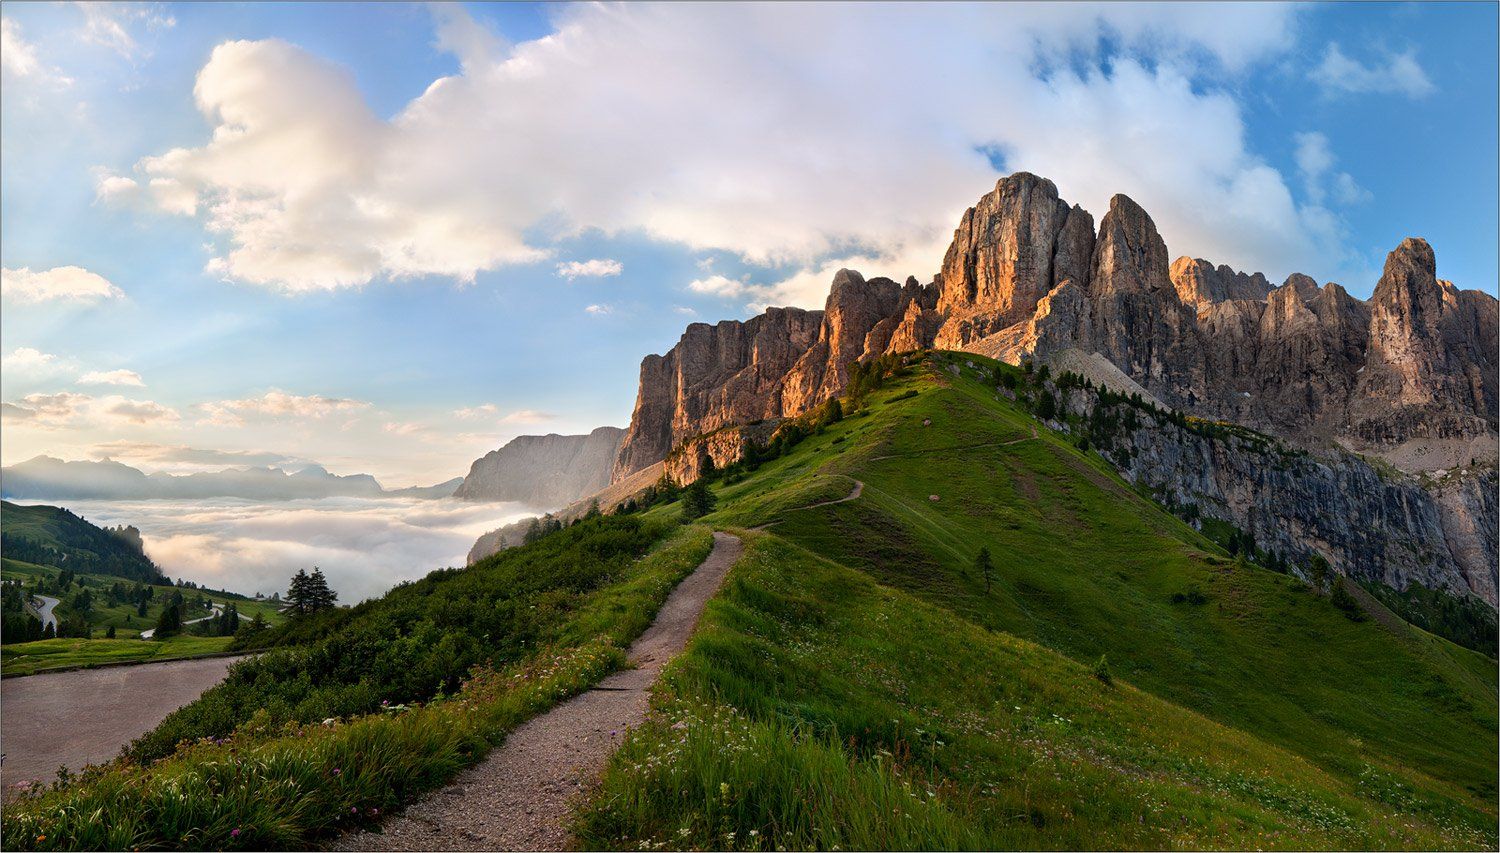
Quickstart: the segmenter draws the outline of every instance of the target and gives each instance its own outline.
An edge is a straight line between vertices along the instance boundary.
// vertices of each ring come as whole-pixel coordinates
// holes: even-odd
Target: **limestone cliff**
[[[542,509],[557,509],[609,485],[611,471],[624,431],[616,427],[600,427],[585,435],[520,436],[474,462],[468,474],[454,493],[454,497],[472,501],[511,501]]]

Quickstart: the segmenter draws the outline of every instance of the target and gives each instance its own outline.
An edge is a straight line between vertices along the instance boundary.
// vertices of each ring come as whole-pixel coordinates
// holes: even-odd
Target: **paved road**
[[[185,626],[206,621],[222,614],[223,610],[223,605],[213,604],[210,601],[211,607],[211,615],[181,623]],[[150,640],[154,635],[156,629],[152,628],[141,632],[139,638],[143,640]]]
[[[16,783],[27,780],[51,781],[62,764],[74,770],[115,757],[123,746],[151,729],[167,714],[194,699],[222,679],[229,665],[240,658],[214,658],[165,662],[9,678],[0,683],[0,739],[5,755],[0,767],[0,781],[8,795]]]
[[[704,608],[742,551],[738,537],[716,532],[713,550],[700,566],[673,590],[650,627],[632,644],[629,657],[637,668],[613,673],[590,691],[577,696],[520,726],[480,764],[461,773],[451,785],[439,790],[382,824],[381,832],[357,832],[340,839],[331,849],[348,851],[421,850],[574,850],[565,823],[573,798],[595,781],[628,729],[643,722],[648,706],[648,691],[667,662],[684,649]]]
[[[60,599],[36,594],[26,601],[28,606],[42,623],[43,629],[49,624],[53,625],[54,633],[56,630],[56,619],[53,612],[56,606],[60,603]],[[36,599],[42,602],[40,606],[35,604]]]

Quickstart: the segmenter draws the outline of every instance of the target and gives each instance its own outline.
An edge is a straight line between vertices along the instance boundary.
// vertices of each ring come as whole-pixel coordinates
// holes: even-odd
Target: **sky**
[[[0,67],[0,393],[5,465],[43,453],[69,459],[115,459],[151,472],[320,463],[337,474],[372,473],[389,487],[440,483],[518,433],[576,432],[629,422],[641,356],[670,348],[688,322],[749,317],[769,304],[820,307],[836,269],[931,280],[962,212],[1010,171],[1036,171],[1099,218],[1121,191],[1150,211],[1170,250],[1282,279],[1299,271],[1368,297],[1388,251],[1411,234],[1433,243],[1440,277],[1494,293],[1497,279],[1496,5],[1492,4],[724,5],[2,4]]]

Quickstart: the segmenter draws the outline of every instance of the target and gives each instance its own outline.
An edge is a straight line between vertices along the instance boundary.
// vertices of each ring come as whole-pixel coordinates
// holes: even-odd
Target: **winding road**
[[[54,613],[55,607],[60,603],[59,599],[48,596],[36,595],[27,598],[26,605],[41,622],[44,630],[49,624],[53,626],[54,633],[57,629],[57,623]],[[40,600],[41,604],[37,605],[36,600]]]
[[[211,615],[187,621],[182,623],[184,627],[188,625],[199,623],[220,616],[223,611],[223,605],[214,604],[210,601],[211,611]],[[154,638],[155,628],[140,632],[139,639],[148,640]]]
[[[613,673],[593,688],[518,727],[485,760],[383,824],[378,832],[357,832],[341,838],[333,850],[570,850],[570,836],[564,824],[573,798],[596,779],[628,730],[645,720],[650,689],[665,665],[685,647],[708,600],[715,594],[743,548],[740,539],[732,535],[716,531],[712,551],[699,567],[672,591],[650,627],[632,644],[629,655],[636,668]]]

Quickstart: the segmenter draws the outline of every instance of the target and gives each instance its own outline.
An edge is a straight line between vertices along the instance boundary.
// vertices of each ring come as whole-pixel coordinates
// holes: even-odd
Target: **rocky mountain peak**
[[[1186,305],[1201,313],[1212,305],[1228,301],[1264,301],[1274,288],[1260,272],[1249,274],[1236,271],[1226,265],[1215,266],[1207,260],[1182,256],[1171,264],[1169,275],[1180,300]]]
[[[1101,221],[1094,249],[1090,291],[1096,294],[1117,293],[1150,293],[1171,290],[1175,302],[1175,290],[1171,285],[1166,246],[1149,214],[1128,196],[1117,194],[1111,200],[1109,211]]]

